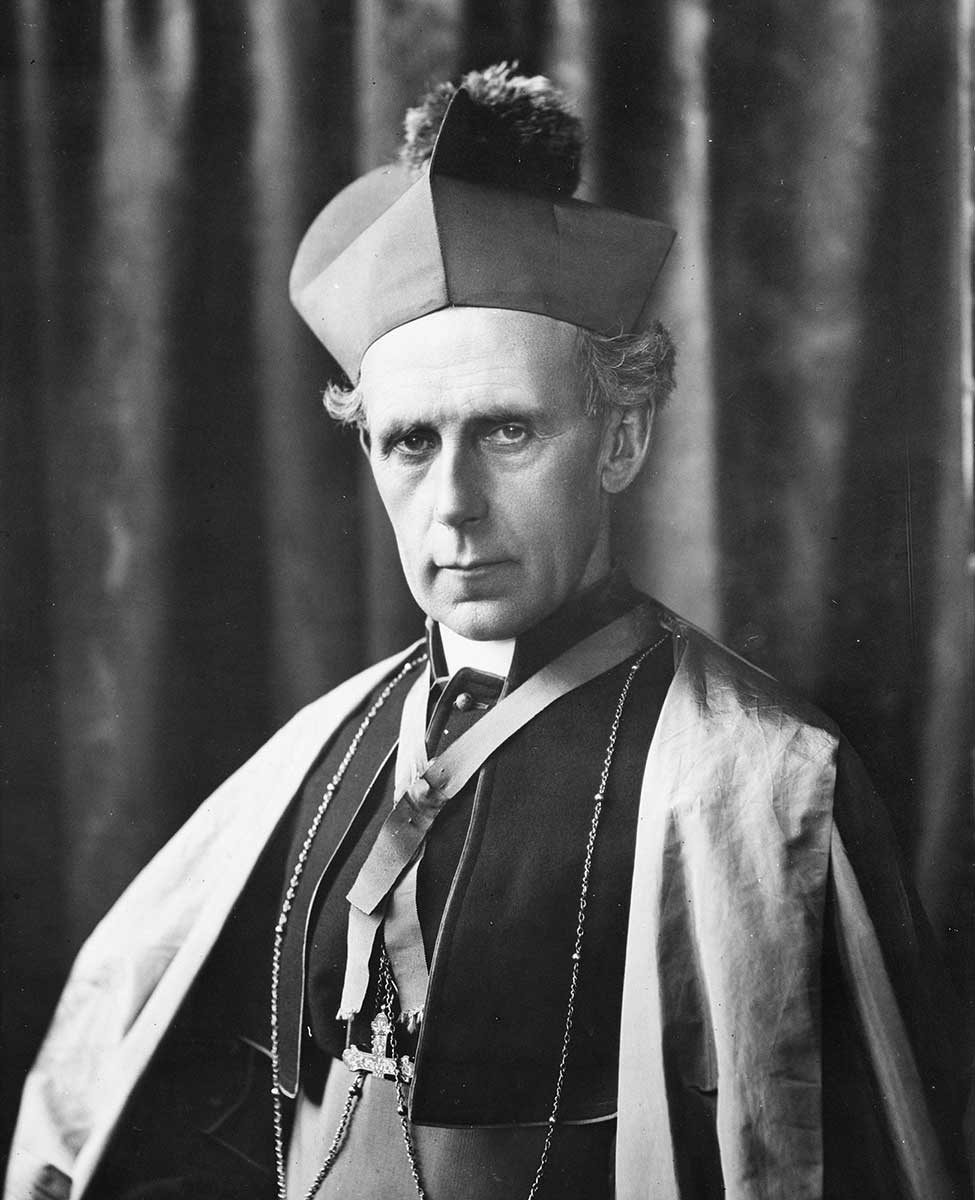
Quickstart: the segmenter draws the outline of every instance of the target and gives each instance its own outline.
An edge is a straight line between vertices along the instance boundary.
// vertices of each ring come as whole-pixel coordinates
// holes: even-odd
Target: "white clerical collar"
[[[447,670],[450,675],[465,667],[479,670],[505,678],[509,671],[515,648],[515,638],[491,641],[477,641],[466,638],[439,624],[439,629]]]

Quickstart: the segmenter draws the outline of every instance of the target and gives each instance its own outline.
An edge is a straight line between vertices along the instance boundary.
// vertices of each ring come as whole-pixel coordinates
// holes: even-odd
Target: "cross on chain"
[[[350,1071],[365,1071],[375,1076],[392,1080],[400,1079],[404,1082],[410,1082],[413,1076],[414,1065],[411,1059],[406,1055],[401,1056],[398,1062],[390,1054],[390,1043],[393,1031],[391,1020],[385,1012],[379,1011],[371,1024],[372,1035],[371,1052],[364,1051],[354,1046],[347,1047],[343,1054],[343,1061]]]

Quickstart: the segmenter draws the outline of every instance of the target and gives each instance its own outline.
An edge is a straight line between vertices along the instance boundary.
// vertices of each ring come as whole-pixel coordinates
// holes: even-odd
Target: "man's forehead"
[[[482,416],[526,413],[574,402],[579,390],[576,327],[535,314],[493,309],[459,308],[443,310],[397,328],[375,342],[364,357],[359,387],[369,424],[375,427],[404,420],[435,423]]]
[[[579,332],[578,327],[535,313],[504,309],[457,306],[443,309],[394,328],[371,344],[363,356],[361,380],[364,384],[369,376],[390,370],[436,370],[471,365],[496,366],[537,364],[570,367],[575,365]]]

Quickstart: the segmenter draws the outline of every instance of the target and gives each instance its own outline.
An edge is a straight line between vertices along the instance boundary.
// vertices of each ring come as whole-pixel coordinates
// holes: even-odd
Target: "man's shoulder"
[[[661,812],[701,811],[730,845],[777,846],[784,832],[790,838],[809,835],[815,827],[821,840],[833,809],[841,735],[834,723],[808,700],[687,621],[665,609],[662,618],[674,637],[675,673],[656,728],[646,779],[654,803]]]
[[[762,730],[775,729],[778,734],[802,732],[808,742],[834,747],[841,736],[833,720],[799,692],[768,673],[677,613],[660,605],[662,622],[675,638],[675,676],[671,699],[675,704],[691,710],[713,728],[741,729],[744,723]]]

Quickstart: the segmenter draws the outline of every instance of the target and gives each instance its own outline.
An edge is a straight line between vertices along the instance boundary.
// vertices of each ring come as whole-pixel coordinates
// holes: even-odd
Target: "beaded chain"
[[[642,664],[670,635],[665,635],[635,659],[620,692],[610,729],[588,835],[581,883],[562,1042],[553,1099],[537,1169],[526,1200],[536,1200],[548,1162],[564,1088],[576,1004],[592,862],[608,780],[625,703],[632,684]],[[363,720],[328,788],[308,831],[288,889],[276,929],[272,970],[271,1037],[275,1150],[279,1200],[286,1200],[283,1129],[279,1076],[277,1001],[281,948],[288,914],[307,855],[325,812],[371,720],[398,682],[423,658],[407,663],[385,688]],[[304,1199],[312,1200],[336,1161],[363,1088],[366,1071],[356,1071],[337,1128],[322,1165]],[[408,1115],[407,1081],[398,1067],[396,1077],[397,1109],[408,1161],[418,1200],[428,1200],[420,1175]],[[382,1009],[391,1024],[391,1057],[399,1064],[395,1039],[394,982],[384,947],[380,959]]]
[[[397,1099],[397,1112],[400,1122],[410,1171],[418,1197],[422,1200],[426,1200],[426,1196],[422,1183],[416,1157],[416,1152],[409,1123],[407,1086],[400,1068],[395,1032],[394,999],[395,989],[388,957],[384,945],[381,950],[380,977],[383,996],[383,1009],[390,1023],[390,1053],[397,1065],[395,1083]]]
[[[272,957],[270,1020],[274,1142],[278,1200],[286,1200],[286,1186],[282,1103],[280,1083],[280,1034],[278,1014],[278,1002],[281,960],[284,938],[290,912],[309,853],[322,821],[367,729],[396,686],[428,656],[424,653],[406,662],[380,693],[362,720],[344,756],[328,784],[308,829],[292,873],[275,929]],[[339,1152],[355,1106],[362,1089],[364,1073],[356,1073],[338,1129],[328,1152],[325,1163],[308,1195],[307,1200],[314,1196]]]

